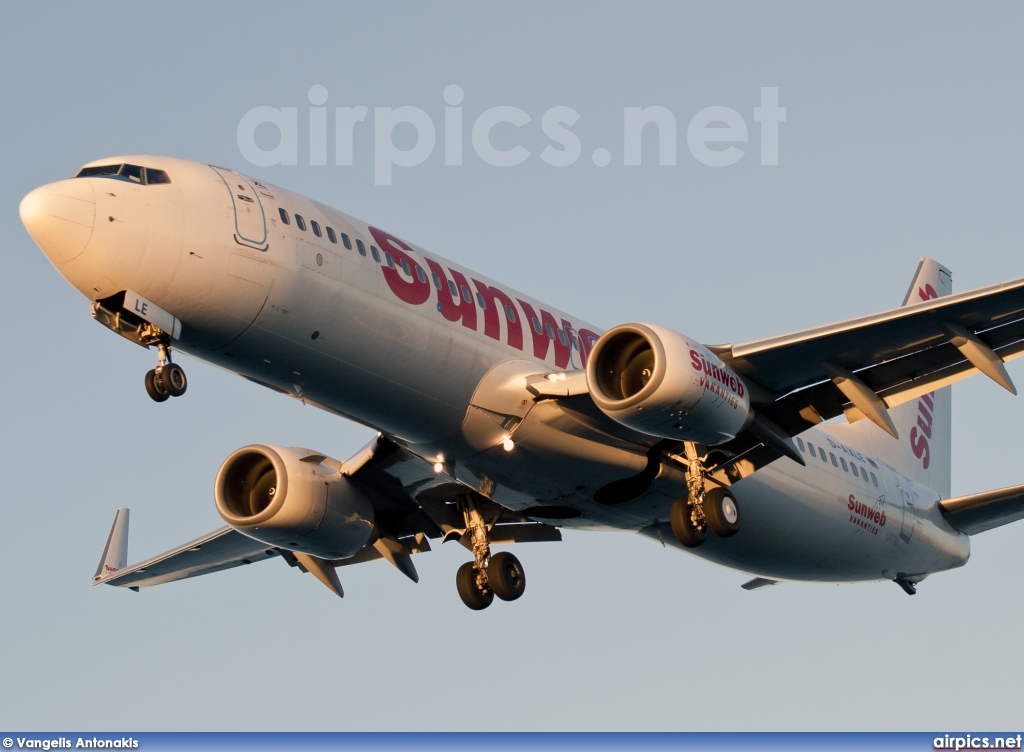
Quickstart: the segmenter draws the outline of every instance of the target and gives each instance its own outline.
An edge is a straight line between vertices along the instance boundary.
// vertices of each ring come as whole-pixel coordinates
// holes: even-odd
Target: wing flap
[[[941,501],[939,507],[944,517],[951,526],[969,535],[980,533],[1024,518],[1024,485],[1010,487]]]

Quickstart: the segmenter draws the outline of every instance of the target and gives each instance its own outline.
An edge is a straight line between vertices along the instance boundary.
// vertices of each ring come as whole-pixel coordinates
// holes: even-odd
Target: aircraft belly
[[[278,276],[255,324],[210,359],[253,379],[370,426],[406,442],[421,445],[455,433],[464,416],[474,387],[492,363],[484,353],[453,336],[449,327],[415,316],[367,290],[376,278],[356,264],[347,263],[337,278],[294,266]]]
[[[738,534],[725,540],[712,536],[694,553],[714,562],[762,576],[780,579],[832,582],[887,579],[948,569],[965,564],[968,553],[966,536],[951,535],[926,518],[910,541],[900,539],[902,510],[897,503],[884,499],[867,499],[863,487],[842,483],[826,472],[805,468],[798,472],[771,466],[731,487],[742,510],[742,526]],[[850,510],[850,497],[859,493],[869,501],[869,509],[879,511],[871,520]],[[675,544],[668,525],[659,525],[656,532],[650,529],[642,532]]]

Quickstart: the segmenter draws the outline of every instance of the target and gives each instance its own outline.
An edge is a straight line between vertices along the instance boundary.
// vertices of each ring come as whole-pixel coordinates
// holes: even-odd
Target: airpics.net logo
[[[351,106],[326,107],[330,92],[322,85],[313,85],[308,92],[309,107],[300,115],[300,107],[260,105],[245,112],[237,126],[237,144],[242,157],[257,167],[300,165],[300,128],[308,138],[308,153],[301,154],[307,166],[328,166],[329,144],[333,144],[333,165],[341,167],[353,166],[355,152],[364,153],[372,146],[375,186],[392,186],[396,168],[406,169],[424,165],[439,150],[445,167],[460,167],[473,158],[489,166],[507,168],[522,165],[535,158],[550,167],[565,168],[578,164],[586,151],[580,137],[573,129],[584,117],[570,106],[552,106],[539,117],[539,129],[548,142],[537,154],[522,145],[524,129],[537,127],[537,119],[519,107],[505,105],[472,112],[463,106],[465,92],[454,83],[443,90],[443,121],[440,129],[428,112],[416,106],[380,107]],[[761,87],[759,100],[749,117],[759,133],[752,138],[747,118],[735,109],[721,105],[702,108],[690,118],[682,134],[675,114],[665,106],[623,107],[618,136],[609,140],[622,143],[620,156],[602,146],[589,151],[591,163],[606,168],[619,158],[624,167],[647,165],[676,166],[679,136],[683,134],[689,153],[697,163],[711,167],[730,167],[756,149],[761,166],[779,165],[779,126],[786,121],[786,108],[779,105],[778,87]],[[644,153],[644,133],[653,133],[656,148]],[[758,147],[748,145],[756,137]],[[466,155],[467,137],[471,156]]]

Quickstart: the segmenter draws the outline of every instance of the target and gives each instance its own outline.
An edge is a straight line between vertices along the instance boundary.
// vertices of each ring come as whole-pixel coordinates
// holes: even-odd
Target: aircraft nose
[[[91,239],[95,222],[95,198],[92,181],[84,179],[70,179],[46,185],[33,190],[23,198],[19,207],[20,217],[26,229],[45,254],[56,264],[65,263],[78,257],[85,249]]]

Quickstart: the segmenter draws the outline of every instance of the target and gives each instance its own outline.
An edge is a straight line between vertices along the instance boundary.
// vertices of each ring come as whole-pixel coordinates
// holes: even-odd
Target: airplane
[[[963,566],[970,555],[970,536],[1024,518],[1024,485],[950,498],[950,385],[979,371],[1015,395],[1005,363],[1024,354],[1024,278],[953,295],[951,271],[929,258],[922,259],[900,308],[739,345],[709,345],[662,325],[628,322],[605,331],[327,205],[227,168],[175,158],[131,154],[89,162],[73,176],[32,190],[19,204],[23,225],[60,274],[89,300],[95,321],[139,346],[156,349],[156,363],[143,382],[157,403],[185,395],[188,381],[174,354],[186,354],[226,369],[256,383],[377,431],[376,438],[344,462],[307,448],[252,444],[230,454],[216,475],[213,500],[226,526],[138,564],[127,565],[128,509],[118,509],[92,583],[138,589],[279,557],[344,596],[337,568],[382,559],[418,582],[413,556],[430,550],[432,541],[459,541],[473,556],[456,571],[457,594],[474,611],[523,596],[527,578],[518,556],[495,545],[561,540],[561,529],[630,531],[753,576],[742,587],[752,591],[784,581],[839,582],[893,581],[910,595],[927,575]]]

